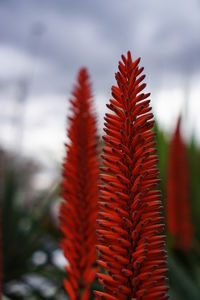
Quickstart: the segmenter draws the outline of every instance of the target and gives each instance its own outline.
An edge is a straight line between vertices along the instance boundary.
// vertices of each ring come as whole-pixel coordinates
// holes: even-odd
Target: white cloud
[[[200,48],[199,33],[200,21],[199,16],[200,6],[196,0],[187,1],[177,0],[162,1],[158,0],[123,1],[119,0],[99,1],[86,0],[72,1],[35,0],[29,1],[19,0],[17,5],[14,1],[0,2],[0,38],[1,42],[0,51],[0,84],[8,84],[9,88],[7,92],[0,90],[1,102],[5,109],[1,111],[2,130],[1,141],[12,146],[12,134],[8,135],[14,125],[10,123],[14,116],[13,109],[16,99],[17,80],[28,77],[33,73],[27,97],[25,110],[24,151],[39,156],[42,152],[45,159],[48,152],[58,157],[63,153],[63,141],[65,137],[65,123],[68,110],[67,100],[76,79],[76,73],[79,67],[85,64],[88,68],[96,101],[96,107],[99,118],[98,123],[102,134],[103,118],[106,104],[110,96],[111,84],[115,82],[114,76],[121,53],[131,48],[135,56],[142,56],[142,60],[147,76],[148,90],[153,90],[153,106],[155,114],[163,128],[169,131],[174,129],[177,116],[182,109],[184,98],[184,79],[192,77],[196,74],[200,74],[200,63],[199,56]],[[191,86],[190,104],[188,112],[188,132],[194,131],[200,141],[200,125],[198,113],[199,109],[199,80],[196,80],[196,86]],[[33,34],[33,29],[39,23],[43,28],[43,32],[38,36]],[[8,21],[18,26],[7,26]],[[5,137],[3,128],[7,128]],[[6,102],[12,103],[11,107]]]
[[[45,68],[46,67],[44,63],[40,61],[40,63],[36,57],[30,55],[26,52],[21,49],[17,49],[17,47],[12,47],[8,45],[1,45],[0,48],[0,80],[4,80],[2,81],[9,80],[18,80],[20,79],[29,77],[35,69],[36,66],[37,68],[37,72],[41,73]]]

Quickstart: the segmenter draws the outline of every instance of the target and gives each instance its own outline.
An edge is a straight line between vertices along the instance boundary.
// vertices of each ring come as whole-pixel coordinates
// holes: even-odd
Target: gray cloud
[[[199,31],[200,27],[200,20],[199,16],[200,8],[197,0],[185,1],[184,6],[181,0],[174,1],[170,0],[165,2],[158,0],[146,1],[142,0],[138,1],[128,0],[124,2],[117,0],[103,1],[81,0],[77,1],[61,0],[56,1],[48,0],[37,0],[31,1],[23,0],[13,1],[0,1],[0,34],[1,44],[10,46],[18,51],[24,51],[38,58],[39,62],[44,61],[48,66],[46,74],[41,79],[39,71],[37,85],[43,85],[43,89],[49,89],[48,84],[55,89],[69,89],[68,83],[73,76],[80,65],[86,65],[90,68],[95,80],[98,91],[108,87],[112,81],[113,72],[116,67],[120,54],[128,49],[133,49],[134,53],[143,57],[144,64],[153,84],[160,76],[163,71],[167,74],[174,73],[181,76],[188,72],[200,72],[200,61],[199,57],[200,49]]]
[[[186,77],[200,76],[200,41],[199,37],[200,27],[200,3],[196,0],[185,1],[181,0],[170,0],[166,1],[154,0],[149,1],[141,0],[111,0],[107,1],[97,0],[18,0],[0,0],[0,85],[1,89],[10,89],[14,86],[18,87],[20,82],[24,80],[28,80],[30,99],[40,99],[37,101],[48,101],[48,95],[69,95],[71,91],[78,68],[83,65],[87,66],[92,77],[94,94],[100,99],[108,98],[110,93],[110,87],[114,82],[114,75],[120,55],[130,49],[135,56],[141,56],[150,90],[159,90],[163,82],[176,86]],[[64,118],[64,108],[63,113],[62,118]]]

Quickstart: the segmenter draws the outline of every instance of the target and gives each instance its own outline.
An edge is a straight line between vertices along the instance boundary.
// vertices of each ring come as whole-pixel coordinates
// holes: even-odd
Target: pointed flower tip
[[[178,117],[177,124],[177,128],[180,128],[182,119],[181,113]]]
[[[87,68],[83,66],[83,67],[80,68],[78,72],[78,81],[87,80],[89,80],[89,76],[88,69]]]
[[[79,73],[88,73],[88,71],[87,67],[83,66],[79,69]]]

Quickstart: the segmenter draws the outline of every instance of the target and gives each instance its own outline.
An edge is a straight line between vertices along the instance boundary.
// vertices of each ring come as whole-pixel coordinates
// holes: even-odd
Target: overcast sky
[[[63,153],[63,143],[65,139],[66,117],[68,110],[68,100],[80,66],[87,66],[91,76],[100,132],[102,132],[103,117],[105,110],[105,105],[109,98],[111,85],[115,82],[114,77],[120,55],[130,49],[135,57],[141,56],[147,77],[148,91],[152,91],[152,102],[154,113],[160,124],[167,132],[173,130],[178,114],[183,111],[187,99],[187,113],[184,127],[187,136],[194,132],[196,138],[200,141],[200,17],[200,0],[192,0],[86,0],[0,0],[0,101],[1,105],[0,116],[0,142],[6,147],[18,149],[24,153],[47,159],[61,161]]]

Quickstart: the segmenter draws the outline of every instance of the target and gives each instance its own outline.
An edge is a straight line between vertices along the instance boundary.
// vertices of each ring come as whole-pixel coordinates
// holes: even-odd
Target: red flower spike
[[[67,151],[66,158],[64,162],[63,169],[62,196],[64,199],[60,209],[60,227],[64,237],[61,246],[69,264],[66,268],[67,274],[67,278],[64,282],[64,287],[71,300],[76,300],[81,299],[86,300],[90,298],[90,291],[91,285],[96,275],[97,267],[95,266],[96,260],[96,223],[98,195],[98,173],[99,167],[97,146],[98,142],[96,130],[96,121],[92,109],[92,101],[91,90],[87,70],[83,68],[79,72],[77,85],[75,87],[71,101],[71,107],[73,115],[69,118],[70,124],[68,135],[70,141],[69,145],[66,145]]]
[[[191,249],[194,230],[192,222],[190,205],[189,192],[189,174],[187,158],[187,150],[183,140],[181,136],[180,129],[181,120],[179,117],[177,124],[175,132],[170,145],[169,156],[169,165],[167,185],[167,195],[166,199],[167,217],[168,230],[173,239],[172,241],[173,247],[183,250],[187,252]]]
[[[127,57],[122,56],[122,62],[119,62],[119,70],[116,74],[117,86],[112,87],[112,98],[107,106],[111,112],[106,114],[105,133],[105,144],[103,157],[104,169],[101,177],[104,184],[100,186],[101,191],[100,210],[98,218],[99,229],[97,231],[99,242],[98,248],[99,252],[98,264],[106,270],[106,274],[98,274],[99,282],[104,286],[104,291],[95,291],[97,299],[114,300],[161,300],[168,299],[168,290],[166,286],[167,278],[165,277],[167,264],[166,260],[167,256],[165,249],[165,236],[161,235],[164,227],[161,211],[162,205],[160,198],[160,191],[155,189],[158,183],[157,157],[155,153],[155,135],[151,130],[154,123],[148,98],[150,94],[141,93],[146,85],[142,83],[144,76],[140,74],[144,69],[139,67],[139,59],[133,61],[129,51]]]

